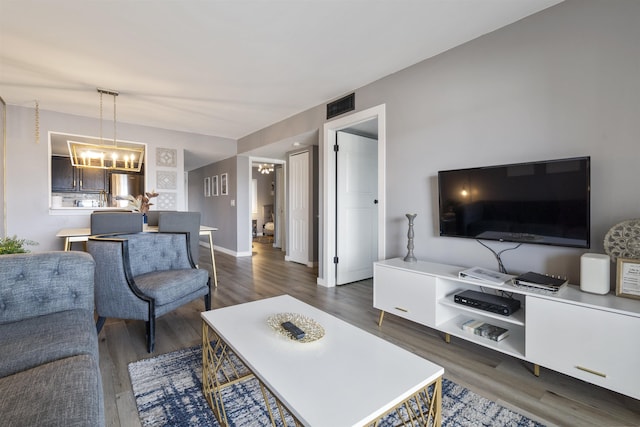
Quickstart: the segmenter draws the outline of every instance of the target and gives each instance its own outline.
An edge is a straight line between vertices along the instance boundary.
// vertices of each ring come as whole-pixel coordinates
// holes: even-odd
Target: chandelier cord
[[[118,147],[117,146],[116,131],[116,98],[117,94],[113,93],[113,115],[114,113],[113,120],[114,131],[113,135],[114,141],[114,146]]]
[[[99,103],[100,123],[100,127],[99,125],[100,133],[100,143],[104,145],[103,132],[103,94],[101,91],[97,91],[99,92],[99,97],[100,103]]]

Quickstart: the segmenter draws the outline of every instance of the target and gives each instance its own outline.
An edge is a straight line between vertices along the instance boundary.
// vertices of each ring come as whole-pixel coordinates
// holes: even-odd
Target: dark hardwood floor
[[[597,387],[541,367],[541,377],[534,377],[530,364],[465,341],[453,338],[448,345],[439,332],[387,314],[381,328],[377,324],[379,312],[372,307],[372,281],[368,280],[334,288],[325,288],[316,285],[317,270],[298,264],[284,261],[284,254],[270,245],[254,241],[252,257],[236,258],[216,251],[216,262],[219,284],[212,296],[212,309],[284,294],[288,294],[415,353],[444,367],[445,377],[507,407],[548,425],[577,426],[640,426],[640,401]],[[155,352],[151,355],[146,352],[144,322],[109,319],[100,334],[100,364],[104,389],[107,426],[140,426],[127,368],[128,363],[157,355],[200,344],[201,325],[200,312],[205,309],[203,302],[198,300],[158,319]],[[211,269],[208,249],[200,248],[200,268]]]

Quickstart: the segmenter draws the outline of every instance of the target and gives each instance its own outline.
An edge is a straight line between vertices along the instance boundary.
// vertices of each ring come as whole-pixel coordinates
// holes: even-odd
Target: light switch
[[[233,208],[235,205],[235,200],[233,199],[231,199],[230,203]]]

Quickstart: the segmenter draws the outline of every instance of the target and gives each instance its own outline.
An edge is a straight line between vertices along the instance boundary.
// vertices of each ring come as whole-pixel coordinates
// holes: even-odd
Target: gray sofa
[[[0,424],[4,426],[101,426],[105,425],[102,384],[99,366],[98,343],[94,320],[94,261],[90,255],[82,252],[45,252],[41,253],[6,255],[0,256]]]

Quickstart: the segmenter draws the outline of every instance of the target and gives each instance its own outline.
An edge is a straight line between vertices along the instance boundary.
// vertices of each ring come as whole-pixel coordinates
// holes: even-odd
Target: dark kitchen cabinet
[[[51,156],[52,168],[51,178],[52,188],[52,192],[97,192],[106,191],[107,187],[107,172],[103,169],[89,169],[72,167],[69,157]]]

